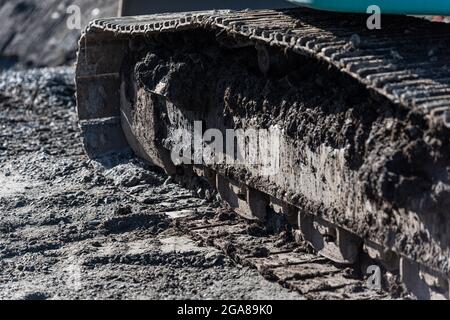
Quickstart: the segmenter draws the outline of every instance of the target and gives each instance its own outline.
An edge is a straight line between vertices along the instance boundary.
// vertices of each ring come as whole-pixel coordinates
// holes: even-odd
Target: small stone
[[[157,199],[153,198],[149,197],[151,198],[145,198],[142,202],[143,204],[148,205],[152,205],[157,203],[158,201]]]
[[[25,293],[23,297],[23,300],[33,300],[37,301],[42,300],[47,300],[49,297],[49,295],[45,293],[41,292],[27,292],[29,293]]]
[[[103,247],[102,246],[102,244],[100,242],[96,241],[92,243],[91,242],[91,246],[97,248]]]
[[[266,233],[263,228],[259,226],[259,225],[255,223],[247,227],[247,231],[246,229],[248,235],[256,237],[262,237],[266,235]]]
[[[124,216],[132,214],[132,210],[131,206],[126,206],[124,207],[120,207],[116,210],[115,214],[120,216]]]
[[[270,254],[270,250],[264,247],[257,247],[253,252],[253,256],[257,258],[264,258],[269,256]]]
[[[96,227],[100,225],[101,223],[100,221],[96,220],[92,220],[88,222],[88,226],[92,227]]]
[[[33,272],[37,269],[33,266],[28,266],[24,269],[26,270],[24,271]]]
[[[218,216],[218,220],[223,222],[226,221],[234,220],[236,217],[236,216],[233,212],[229,212],[223,211],[225,212],[221,212]]]
[[[26,202],[23,200],[18,200],[15,205],[15,208],[22,208],[26,206]]]

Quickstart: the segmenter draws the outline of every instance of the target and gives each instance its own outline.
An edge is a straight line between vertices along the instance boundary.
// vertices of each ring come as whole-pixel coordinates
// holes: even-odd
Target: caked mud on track
[[[292,222],[299,215],[299,226],[305,237],[323,254],[340,263],[355,263],[362,248],[394,270],[399,270],[411,289],[429,297],[429,286],[448,292],[449,254],[448,217],[449,173],[448,82],[441,70],[447,61],[448,45],[443,30],[430,23],[410,18],[388,19],[390,33],[367,34],[360,16],[319,14],[304,9],[284,12],[269,11],[237,13],[223,12],[116,19],[93,22],[81,41],[77,74],[79,115],[85,134],[85,149],[93,156],[131,146],[139,156],[165,168],[170,173],[181,173],[170,160],[171,133],[178,128],[189,128],[195,120],[203,120],[204,129],[266,129],[273,126],[281,127],[280,173],[266,176],[255,166],[213,165],[194,169],[209,180],[237,212],[264,219],[269,209],[286,213]],[[105,94],[97,101],[88,93],[91,87]],[[414,37],[407,34],[412,31],[417,33]],[[185,174],[193,168],[184,167]],[[438,41],[436,33],[444,35]],[[417,39],[423,42],[419,49]]]

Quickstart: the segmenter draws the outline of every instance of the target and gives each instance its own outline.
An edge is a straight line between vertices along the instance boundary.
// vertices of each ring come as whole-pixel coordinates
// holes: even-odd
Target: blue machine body
[[[422,15],[450,15],[450,0],[287,0],[290,2],[298,5],[305,6],[316,9],[331,11],[346,12],[367,13],[368,8],[372,5],[377,5],[381,10],[381,14],[399,14]]]

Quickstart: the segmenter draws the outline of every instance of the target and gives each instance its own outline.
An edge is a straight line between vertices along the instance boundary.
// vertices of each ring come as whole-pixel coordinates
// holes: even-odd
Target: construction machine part
[[[428,269],[406,258],[401,258],[400,263],[400,274],[401,280],[405,285],[408,291],[414,294],[418,299],[425,300],[445,300],[450,299],[448,283],[448,279],[433,271],[427,270]]]
[[[90,157],[98,157],[110,152],[120,152],[130,147],[138,156],[164,168],[170,174],[201,172],[231,206],[244,216],[269,221],[271,211],[286,212],[290,222],[297,212],[309,214],[300,219],[300,227],[307,241],[329,258],[340,263],[353,263],[364,248],[372,255],[384,260],[391,270],[399,269],[410,288],[417,287],[417,273],[406,265],[410,262],[441,280],[426,284],[428,288],[439,285],[442,292],[447,292],[450,275],[450,98],[450,26],[409,17],[388,16],[383,18],[383,30],[366,30],[366,16],[320,12],[307,9],[294,10],[214,11],[106,19],[93,21],[81,37],[77,68],[77,93],[78,111],[86,149]],[[242,157],[259,161],[234,161],[236,154],[219,147],[211,149],[212,138],[227,137],[229,130],[243,133],[235,144]],[[200,136],[201,143],[196,148],[208,151],[197,164],[199,150],[189,153]],[[208,159],[228,159],[224,161],[204,161]]]
[[[343,229],[336,226],[310,214],[306,213],[299,213],[299,222],[298,222],[300,230],[305,240],[309,242],[313,248],[323,256],[337,263],[345,265],[351,265],[357,263],[362,247],[362,242],[360,238]]]
[[[333,11],[363,13],[373,13],[374,6],[376,6],[380,9],[380,13],[387,14],[400,14],[423,15],[446,15],[450,14],[450,3],[439,0],[429,0],[425,1],[421,0],[357,0],[342,0],[338,1],[332,0],[289,0],[290,2],[301,5],[317,9]]]
[[[335,300],[339,299],[356,300],[395,299],[396,297],[379,288],[369,288],[363,274],[349,273],[350,269],[344,266],[338,266],[326,259],[310,252],[309,248],[293,246],[287,233],[277,234],[268,233],[263,237],[256,231],[258,225],[232,215],[224,219],[222,214],[215,218],[214,217],[206,219],[203,215],[196,214],[178,218],[175,224],[181,231],[188,234],[203,245],[214,246],[239,264],[252,267],[259,271],[261,275],[270,281],[274,281],[291,290],[301,293],[306,299],[317,300]]]
[[[269,203],[269,196],[257,190],[227,178],[219,174],[217,176],[217,189],[220,195],[231,207],[235,212],[248,219],[264,219],[267,214],[267,210]]]

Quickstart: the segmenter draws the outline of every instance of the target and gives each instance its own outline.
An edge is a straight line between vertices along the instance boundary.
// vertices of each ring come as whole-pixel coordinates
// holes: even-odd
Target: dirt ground
[[[118,0],[24,0],[18,1],[0,0],[0,18],[2,25],[0,32],[0,70],[12,68],[19,69],[37,67],[59,66],[68,64],[74,61],[81,31],[88,22],[96,18],[115,16],[118,10]],[[67,22],[74,22],[74,4],[80,9],[80,25],[72,25]]]
[[[0,299],[284,299],[302,299],[300,295],[265,280],[257,271],[235,264],[219,251],[211,247],[202,247],[184,235],[174,226],[173,219],[188,212],[204,214],[215,210],[214,205],[172,182],[158,168],[153,168],[132,158],[111,159],[107,165],[89,161],[82,150],[80,133],[77,124],[74,99],[73,68],[56,68],[2,73],[0,77]],[[134,201],[137,195],[144,201]]]

